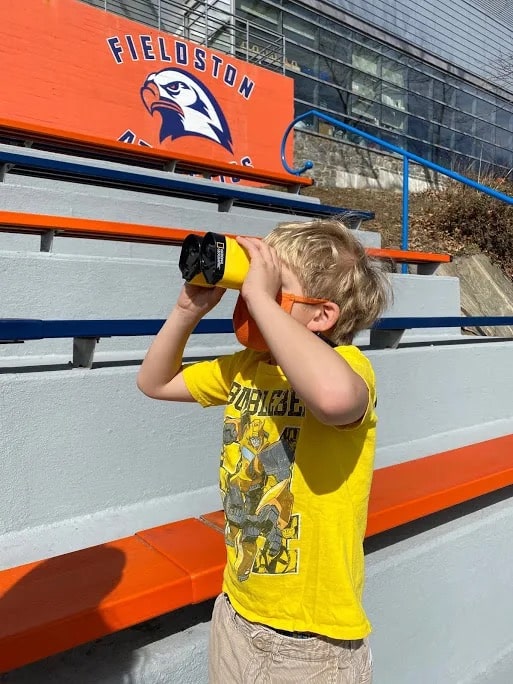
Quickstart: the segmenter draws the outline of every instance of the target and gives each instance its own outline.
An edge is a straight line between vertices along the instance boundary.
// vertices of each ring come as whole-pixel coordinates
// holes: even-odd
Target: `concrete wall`
[[[402,190],[403,184],[402,158],[397,156],[328,138],[314,133],[296,130],[294,134],[295,155],[295,164],[298,169],[307,159],[314,162],[312,173],[316,180],[316,185],[328,187]],[[409,183],[409,192],[420,192],[429,188],[438,187],[445,182],[443,177],[424,167],[411,163],[409,167],[410,176]]]

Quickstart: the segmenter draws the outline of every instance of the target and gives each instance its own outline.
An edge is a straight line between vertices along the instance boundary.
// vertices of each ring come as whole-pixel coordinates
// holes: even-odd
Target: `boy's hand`
[[[177,309],[191,318],[198,321],[216,306],[226,291],[224,288],[214,287],[205,287],[184,283],[176,304]]]
[[[249,308],[253,299],[263,296],[275,300],[276,296],[282,285],[281,263],[275,250],[260,239],[237,237],[237,241],[247,252],[250,258],[250,268],[242,286],[241,293]]]

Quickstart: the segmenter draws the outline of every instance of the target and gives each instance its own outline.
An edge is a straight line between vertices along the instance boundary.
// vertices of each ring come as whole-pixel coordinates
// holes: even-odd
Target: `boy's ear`
[[[340,315],[340,308],[336,303],[329,301],[321,304],[315,308],[315,314],[306,327],[313,332],[325,332],[331,330],[335,325]]]

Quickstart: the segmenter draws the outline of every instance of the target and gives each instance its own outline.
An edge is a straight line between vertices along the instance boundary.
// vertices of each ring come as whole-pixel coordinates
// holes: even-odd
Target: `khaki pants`
[[[212,617],[209,653],[209,684],[372,684],[372,660],[367,640],[345,641],[319,637],[299,638],[282,635],[268,627],[247,621],[235,612],[225,595],[221,594],[216,600]]]

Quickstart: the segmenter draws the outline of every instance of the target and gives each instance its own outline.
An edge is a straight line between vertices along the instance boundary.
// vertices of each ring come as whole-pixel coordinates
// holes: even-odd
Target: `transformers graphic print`
[[[291,480],[296,446],[300,428],[295,426],[285,427],[278,436],[275,426],[266,417],[243,410],[238,417],[225,416],[223,434],[223,449],[221,461],[221,488],[226,520],[226,544],[233,549],[236,575],[240,582],[247,580],[251,573],[275,575],[298,572],[299,554],[297,549],[291,551],[289,541],[299,539],[299,515],[293,515],[294,498],[291,489]],[[271,437],[273,426],[275,431],[275,437]]]

